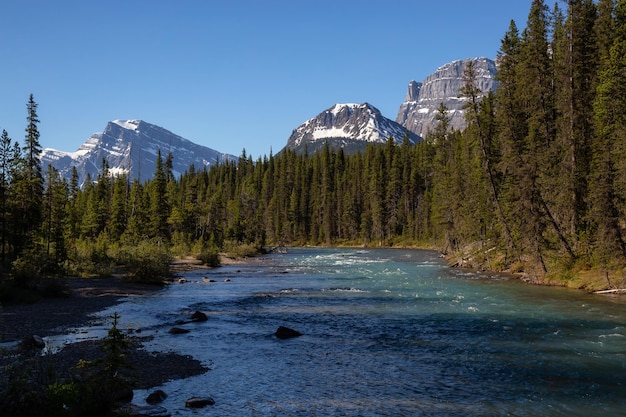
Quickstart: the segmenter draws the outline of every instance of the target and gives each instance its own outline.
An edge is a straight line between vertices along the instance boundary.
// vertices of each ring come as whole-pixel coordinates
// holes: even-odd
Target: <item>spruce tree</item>
[[[593,102],[594,98],[598,58],[595,26],[596,18],[596,8],[592,0],[568,0],[567,20],[554,19],[560,24],[555,28],[553,45],[555,68],[555,103],[558,114],[557,127],[557,137],[553,153],[557,168],[551,178],[550,185],[554,191],[555,215],[562,219],[563,229],[568,236],[568,240],[573,241],[585,228],[584,223],[588,189],[587,176],[590,169],[591,151],[590,141],[593,135]]]
[[[500,160],[497,141],[497,127],[495,113],[494,96],[490,91],[486,97],[481,98],[482,92],[476,84],[476,70],[471,60],[463,72],[463,86],[460,93],[468,100],[464,107],[466,111],[466,119],[470,127],[466,131],[467,135],[474,133],[477,137],[482,169],[486,180],[486,184],[490,194],[489,210],[485,210],[483,214],[478,214],[477,219],[482,219],[483,224],[491,224],[488,213],[493,207],[497,214],[498,223],[503,229],[505,247],[514,248],[515,244],[512,238],[512,232],[503,210],[500,195],[501,182],[495,168]],[[476,192],[482,188],[475,187]]]
[[[10,229],[7,227],[10,220],[10,211],[11,203],[10,198],[12,185],[20,157],[20,150],[8,135],[7,131],[3,129],[0,139],[0,259],[1,261],[0,268],[4,268],[7,254],[9,249],[7,244],[10,243]]]
[[[67,258],[65,235],[65,219],[67,215],[66,206],[68,199],[68,186],[66,181],[60,175],[58,171],[52,165],[48,165],[45,177],[46,182],[45,186],[43,207],[44,215],[44,219],[42,231],[46,248],[46,252],[49,263],[49,267],[54,269],[50,272],[59,273],[62,271],[62,266]]]
[[[150,197],[151,207],[150,211],[151,231],[151,236],[162,239],[169,240],[169,230],[167,220],[169,216],[169,205],[167,199],[167,175],[165,171],[160,149],[157,151],[155,174],[150,183],[151,191]]]
[[[37,114],[37,105],[31,93],[27,106],[27,123],[25,141],[22,151],[21,165],[14,175],[15,186],[12,198],[15,203],[15,209],[12,220],[12,227],[15,233],[14,246],[16,253],[19,254],[26,248],[34,249],[36,242],[36,234],[39,230],[42,220],[42,205],[44,184],[40,160],[41,148],[39,141],[40,135],[38,129],[39,120]]]
[[[108,226],[108,235],[114,242],[120,239],[127,227],[128,217],[127,203],[129,194],[129,182],[126,175],[121,175],[115,178],[113,188],[113,192],[111,204],[111,217]]]
[[[626,200],[626,164],[624,163],[626,142],[626,99],[624,95],[626,88],[626,1],[621,0],[615,10],[615,29],[609,57],[601,63],[594,107],[595,134],[592,152],[589,205],[590,203],[589,220],[591,224],[593,252],[592,257],[598,267],[608,268],[625,263],[626,247],[622,228],[620,224],[625,215],[623,207]]]
[[[616,0],[599,0],[597,3],[597,18],[594,25],[596,44],[597,42],[597,52],[600,64],[605,65],[607,60],[610,58],[610,50],[612,46],[615,32],[615,25],[614,12],[616,5]]]

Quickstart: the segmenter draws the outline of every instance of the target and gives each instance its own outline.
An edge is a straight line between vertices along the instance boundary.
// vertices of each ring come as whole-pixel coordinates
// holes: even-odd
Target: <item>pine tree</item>
[[[52,165],[48,165],[45,178],[46,182],[45,186],[43,208],[45,219],[43,223],[42,232],[46,248],[46,254],[50,263],[49,267],[55,269],[50,272],[60,273],[62,269],[63,264],[67,258],[65,239],[65,231],[66,205],[68,198],[68,187],[67,183],[60,175],[58,171]]]
[[[597,3],[597,11],[598,13],[594,28],[595,32],[595,36],[597,43],[597,52],[600,64],[605,65],[607,60],[610,58],[610,50],[612,46],[615,32],[615,25],[614,12],[616,5],[616,0],[599,0]]]
[[[167,175],[164,169],[160,148],[157,153],[155,173],[153,178],[150,183],[151,191],[150,199],[151,203],[150,215],[151,225],[151,236],[167,240],[170,238],[167,220],[170,212],[169,205],[167,199]]]
[[[432,144],[434,152],[432,156],[432,191],[431,213],[433,228],[433,239],[441,246],[444,253],[454,252],[458,249],[459,241],[457,234],[459,230],[457,218],[460,214],[457,203],[463,199],[462,191],[458,186],[458,160],[455,160],[455,149],[458,144],[459,138],[458,132],[449,132],[449,117],[447,107],[441,102],[435,117],[438,122],[433,131],[426,139],[428,143]]]
[[[111,204],[111,215],[108,227],[108,235],[114,242],[120,239],[127,227],[128,217],[127,203],[129,194],[129,182],[126,175],[121,175],[115,178],[113,188],[113,192]]]
[[[14,246],[15,251],[18,255],[26,248],[32,247],[36,242],[36,234],[40,229],[42,218],[42,207],[44,183],[40,161],[41,146],[39,140],[37,105],[31,93],[27,106],[27,123],[25,141],[22,151],[21,165],[13,176],[15,185],[12,197],[15,204],[12,220],[12,227],[15,233]]]
[[[8,227],[11,216],[10,209],[12,205],[10,199],[12,185],[14,178],[20,159],[21,152],[18,144],[13,142],[6,130],[3,130],[0,139],[0,259],[1,261],[0,268],[4,268],[11,241],[10,229]]]
[[[166,180],[168,183],[175,180],[173,173],[173,161],[174,157],[171,151],[169,151],[164,162],[164,169],[166,177]]]
[[[474,132],[478,138],[479,151],[481,156],[481,166],[486,180],[486,184],[490,192],[490,198],[489,209],[477,216],[485,225],[493,223],[487,217],[493,206],[497,214],[498,224],[503,228],[505,247],[510,248],[515,248],[515,242],[513,241],[511,229],[504,213],[500,196],[500,181],[495,167],[500,161],[500,156],[497,150],[498,146],[496,142],[497,132],[495,113],[494,96],[490,91],[485,98],[481,98],[482,92],[476,84],[476,70],[473,62],[469,61],[463,75],[464,84],[460,92],[469,101],[465,104],[466,118],[470,126],[466,131],[466,135]],[[482,188],[475,187],[476,192]]]
[[[615,10],[615,30],[609,56],[601,63],[597,93],[594,104],[595,133],[591,165],[589,209],[589,220],[592,226],[593,240],[593,259],[599,267],[608,268],[618,264],[623,264],[626,253],[623,231],[620,224],[625,214],[623,207],[626,200],[626,173],[624,159],[626,155],[625,149],[626,137],[626,100],[624,93],[626,86],[626,1],[621,0]]]
[[[552,206],[555,202],[550,200],[552,187],[547,186],[560,165],[555,164],[556,114],[554,98],[553,66],[551,48],[548,37],[550,29],[546,6],[542,0],[534,0],[531,6],[527,27],[523,32],[520,47],[519,70],[515,72],[518,77],[518,92],[526,125],[520,153],[519,199],[518,204],[522,205],[523,211],[520,217],[523,221],[520,225],[520,235],[524,240],[524,252],[533,257],[543,272],[548,272],[544,257],[547,251],[554,249],[558,242],[570,258],[574,257],[571,247],[563,233],[559,218],[554,215]]]
[[[554,160],[559,161],[558,168],[552,176],[550,186],[554,189],[555,199],[555,214],[562,219],[563,229],[571,241],[585,229],[584,223],[588,189],[587,176],[590,169],[591,151],[590,141],[593,134],[593,105],[596,74],[599,60],[595,35],[596,9],[592,0],[568,0],[567,20],[562,24],[562,16],[558,15],[553,44],[555,67],[556,98],[555,102],[558,111],[557,130],[557,139],[554,149]]]
[[[79,227],[79,219],[77,203],[80,193],[78,169],[73,165],[71,172],[70,180],[68,186],[68,207],[67,230],[66,232],[69,238],[74,239],[78,237]]]
[[[38,125],[40,121],[38,118],[37,111],[38,104],[34,100],[33,96],[31,93],[27,106],[27,123],[24,149],[27,173],[30,183],[30,189],[33,194],[33,198],[41,198],[43,191],[43,180],[42,169],[40,161],[40,157],[42,150],[39,142],[40,134],[38,130]]]
[[[386,155],[386,170],[388,177],[386,184],[385,199],[384,205],[386,212],[385,216],[386,220],[385,234],[390,238],[400,235],[402,231],[400,223],[400,202],[402,195],[402,180],[401,176],[402,172],[401,159],[393,137],[390,137],[387,141],[385,151]]]

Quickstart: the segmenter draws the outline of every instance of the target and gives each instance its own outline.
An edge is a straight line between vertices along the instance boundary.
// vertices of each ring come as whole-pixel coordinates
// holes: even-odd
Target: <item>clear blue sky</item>
[[[221,0],[117,0],[97,1],[3,0],[0,4],[0,129],[6,129],[12,138],[23,143],[28,95],[32,92],[39,107],[41,146],[74,152],[92,133],[102,131],[108,121],[118,119],[141,119],[163,127],[190,140],[223,152],[240,155],[243,148],[254,158],[281,150],[294,128],[336,103],[370,103],[394,121],[411,79],[420,81],[446,62],[476,56],[494,57],[512,18],[520,30],[525,27],[531,0],[450,0],[444,1],[396,0],[377,1],[363,0],[330,1],[326,0]]]

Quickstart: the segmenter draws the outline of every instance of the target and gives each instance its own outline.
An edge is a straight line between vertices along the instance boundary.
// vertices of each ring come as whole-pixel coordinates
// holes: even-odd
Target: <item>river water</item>
[[[142,334],[155,336],[145,344],[147,350],[173,351],[191,355],[208,365],[212,371],[195,377],[170,382],[161,387],[170,396],[161,404],[175,416],[210,415],[233,416],[626,416],[626,299],[589,295],[579,291],[527,285],[503,276],[487,275],[447,267],[435,252],[397,249],[379,250],[296,248],[285,254],[268,255],[248,264],[185,273],[186,283],[176,283],[147,297],[133,298],[100,314],[104,317],[115,312],[121,315],[120,327],[142,328]],[[208,314],[208,322],[180,325],[192,332],[173,336],[166,332],[177,320],[186,319],[197,309]],[[211,396],[217,404],[200,412],[184,408],[185,399],[194,396]],[[304,336],[279,341],[273,334],[280,325],[300,331]],[[134,403],[143,404],[148,391],[136,391]]]

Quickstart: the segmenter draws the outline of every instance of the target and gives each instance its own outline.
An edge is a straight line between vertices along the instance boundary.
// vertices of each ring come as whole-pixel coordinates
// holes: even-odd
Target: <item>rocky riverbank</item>
[[[5,305],[0,308],[0,342],[19,342],[30,339],[34,335],[43,337],[66,333],[73,328],[88,325],[94,314],[118,303],[127,297],[136,297],[160,290],[158,286],[125,282],[118,278],[69,278],[62,281],[70,289],[69,296],[61,298],[44,298],[32,304]],[[131,367],[130,372],[136,381],[136,388],[147,388],[159,385],[171,379],[185,378],[206,372],[208,368],[198,361],[190,357],[173,353],[149,352],[141,348],[141,334],[129,335],[130,348],[127,353],[127,360]],[[58,352],[41,356],[42,366],[58,374],[65,374],[81,360],[91,361],[103,355],[100,340],[91,340],[68,345]],[[27,356],[32,356],[33,351],[16,346],[10,346],[0,349],[0,368],[4,368]]]

